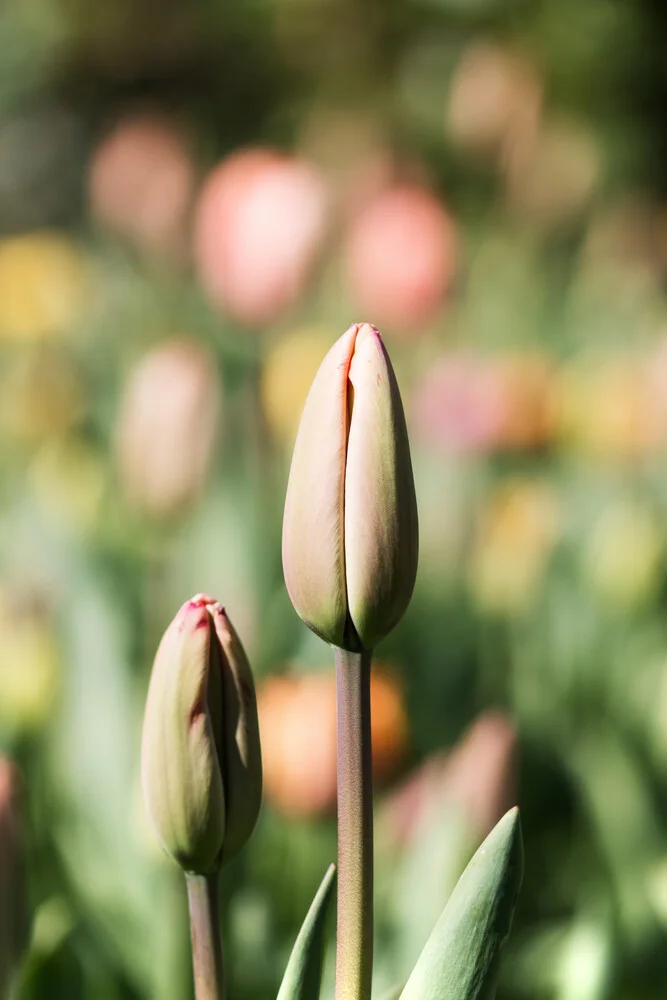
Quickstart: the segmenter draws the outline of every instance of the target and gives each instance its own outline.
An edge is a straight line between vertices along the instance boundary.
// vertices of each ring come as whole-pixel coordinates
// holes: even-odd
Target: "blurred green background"
[[[203,590],[224,602],[250,654],[258,682],[266,797],[255,836],[221,879],[231,1000],[273,998],[298,927],[335,848],[335,700],[329,651],[296,619],[281,580],[280,529],[289,458],[304,394],[324,352],[353,320],[370,320],[382,330],[398,373],[410,429],[420,512],[421,566],[410,612],[379,651],[373,692],[377,819],[376,999],[406,978],[465,861],[507,805],[520,801],[526,847],[526,876],[503,973],[500,1000],[656,1000],[667,995],[667,230],[665,7],[658,0],[422,0],[7,0],[0,12],[0,750],[22,773],[17,804],[15,772],[0,765],[0,976],[18,937],[29,942],[15,985],[16,997],[186,1000],[192,993],[183,879],[157,848],[144,815],[138,773],[140,725],[150,666],[160,636],[182,601]],[[16,900],[20,842],[27,872],[26,913]],[[333,995],[330,961],[322,995]]]

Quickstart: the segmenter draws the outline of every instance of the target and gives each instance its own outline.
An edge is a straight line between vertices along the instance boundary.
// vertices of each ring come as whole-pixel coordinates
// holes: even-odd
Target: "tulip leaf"
[[[515,807],[503,817],[475,854],[459,880],[401,995],[401,1000],[492,1000],[496,992],[501,951],[510,930],[515,904],[523,873],[523,851],[518,811]]]
[[[319,995],[324,954],[326,920],[335,882],[336,866],[332,864],[327,871],[307,914],[292,950],[278,995],[277,1000],[317,1000]]]

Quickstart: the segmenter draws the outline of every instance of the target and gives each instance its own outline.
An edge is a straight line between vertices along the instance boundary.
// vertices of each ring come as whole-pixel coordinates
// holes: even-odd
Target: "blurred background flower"
[[[336,678],[328,672],[299,675],[289,674],[268,678],[259,690],[258,701],[264,772],[264,789],[267,802],[288,816],[318,816],[335,810],[337,753],[336,724]],[[395,774],[406,756],[409,747],[408,726],[401,687],[393,674],[380,664],[375,664],[371,678],[371,719],[373,743],[373,776],[376,787],[381,787]]]

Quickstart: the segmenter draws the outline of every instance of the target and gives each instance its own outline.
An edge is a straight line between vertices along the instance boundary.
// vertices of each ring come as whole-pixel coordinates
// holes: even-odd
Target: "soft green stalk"
[[[195,996],[196,1000],[225,1000],[225,991],[219,913],[218,886],[218,872],[205,876],[188,873],[186,877],[190,918]]]
[[[337,678],[338,744],[338,881],[336,977],[335,1000],[369,1000],[371,992],[373,949],[373,834],[370,696],[371,652],[355,653],[334,647]]]

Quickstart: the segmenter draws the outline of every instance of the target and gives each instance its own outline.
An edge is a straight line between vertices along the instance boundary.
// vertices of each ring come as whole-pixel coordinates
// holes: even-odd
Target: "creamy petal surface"
[[[297,613],[309,627],[327,641],[342,646],[346,641],[347,603],[345,580],[344,523],[344,493],[348,414],[347,410],[348,372],[357,328],[353,325],[334,345],[325,357],[315,377],[305,404],[294,449],[286,498],[283,532],[283,564],[287,589]]]

